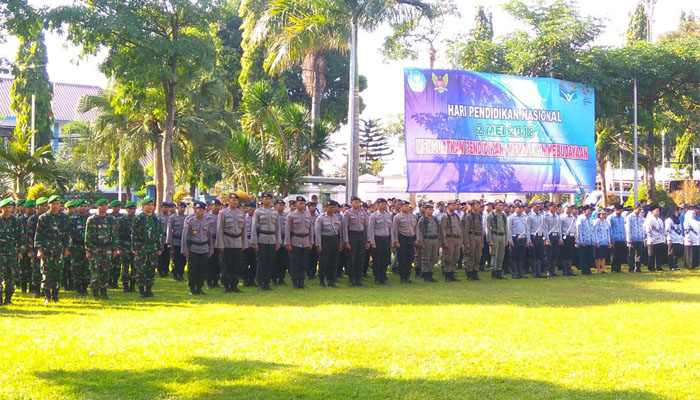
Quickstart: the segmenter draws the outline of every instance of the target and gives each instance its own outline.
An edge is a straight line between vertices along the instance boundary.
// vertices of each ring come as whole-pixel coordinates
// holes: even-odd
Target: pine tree
[[[48,60],[43,31],[39,31],[34,37],[21,37],[18,51],[13,70],[14,78],[11,87],[11,108],[16,117],[15,134],[22,133],[26,135],[31,134],[31,97],[35,94],[35,149],[50,143],[53,133],[54,118],[51,107],[52,89],[46,68]]]
[[[490,11],[487,16],[483,6],[479,5],[477,8],[477,11],[475,19],[475,28],[473,31],[473,35],[476,40],[480,40],[491,41],[494,35],[493,29],[492,18],[492,14]]]
[[[637,6],[633,14],[630,15],[630,20],[627,32],[626,33],[626,45],[632,45],[639,41],[646,41],[647,37],[647,17],[645,7],[643,1],[640,1]]]
[[[379,119],[370,119],[368,120],[362,120],[362,127],[360,131],[360,139],[359,143],[361,159],[366,163],[379,160],[384,157],[393,154],[393,150],[389,148],[387,138],[380,129],[379,123]]]

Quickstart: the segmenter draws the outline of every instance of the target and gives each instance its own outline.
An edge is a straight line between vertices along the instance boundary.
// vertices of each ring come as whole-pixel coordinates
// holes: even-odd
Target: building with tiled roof
[[[53,146],[55,150],[63,143],[62,129],[67,123],[77,121],[92,122],[98,114],[95,110],[85,113],[81,113],[77,110],[79,102],[84,96],[97,95],[102,88],[98,86],[77,84],[59,83],[52,83],[53,89],[52,109],[54,117],[54,129]],[[16,123],[16,119],[10,107],[11,102],[10,93],[12,78],[4,78],[0,77],[0,135],[7,137],[11,135]]]

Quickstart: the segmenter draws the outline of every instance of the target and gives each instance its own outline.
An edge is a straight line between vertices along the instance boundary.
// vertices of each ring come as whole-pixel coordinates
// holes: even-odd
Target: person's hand
[[[469,249],[470,247],[471,246],[467,243],[465,243],[463,244],[464,248],[465,248]]]
[[[189,258],[189,253],[184,253],[184,256],[187,258]]]
[[[544,246],[550,246],[551,244],[552,243],[548,240],[546,240],[544,244],[546,245]]]
[[[365,249],[368,250],[370,247],[370,243],[366,243],[365,245]]]
[[[492,247],[493,246],[493,242],[491,241],[489,241],[488,244],[489,247]]]
[[[112,257],[116,257],[116,256],[120,255],[120,251],[118,250],[113,250],[112,255]]]
[[[208,255],[209,259],[210,258],[212,257],[214,253],[212,252],[211,251]]]
[[[376,244],[372,244],[371,247],[372,249],[376,249]]]
[[[252,248],[257,252],[259,249],[258,245],[256,244],[252,244],[251,247]]]
[[[338,246],[338,251],[341,252],[343,251],[343,246],[341,245]]]
[[[529,247],[533,248],[534,246],[531,242],[529,243],[527,243],[527,247]]]
[[[561,239],[558,243],[559,246],[564,246],[563,240],[562,242]]]
[[[285,247],[287,251],[291,251],[292,250],[292,246],[290,245],[286,245]]]
[[[278,242],[275,247],[275,250],[278,251],[281,247],[281,246]]]
[[[162,253],[162,250],[158,250],[158,254],[157,252],[158,255],[162,255],[163,251]]]
[[[632,242],[630,241],[628,241],[627,244],[628,247],[632,247]]]
[[[399,243],[397,242],[395,242],[393,246],[396,248],[400,248],[401,247]]]
[[[349,243],[347,242],[345,242],[344,245],[345,248],[349,250],[350,248],[351,250],[351,247]]]
[[[447,249],[449,248],[449,244],[446,242],[444,243],[443,243],[442,247],[443,249]]]
[[[168,248],[172,248],[172,244],[168,244],[167,246]]]
[[[35,255],[33,251],[29,251],[28,254],[29,258],[31,259],[35,257]]]
[[[514,243],[513,241],[509,241],[508,244],[510,247],[514,247]]]
[[[418,240],[414,241],[414,247],[418,247],[419,245],[418,241],[416,241]]]
[[[43,259],[45,257],[43,249],[38,249],[37,254],[37,256],[41,259]]]
[[[92,252],[90,251],[86,251],[86,259],[88,259],[88,260],[92,259]]]
[[[596,249],[597,248],[600,248],[600,244],[596,243],[598,244],[595,244]]]
[[[23,257],[22,253],[18,253],[17,258],[20,262],[21,261]]]
[[[322,246],[317,246],[317,252],[320,254],[322,251]]]
[[[613,246],[611,242],[608,246],[608,248],[611,248],[609,249],[613,248]]]

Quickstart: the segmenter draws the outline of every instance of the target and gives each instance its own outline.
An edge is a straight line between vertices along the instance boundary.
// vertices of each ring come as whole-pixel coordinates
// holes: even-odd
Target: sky
[[[358,39],[359,50],[358,57],[359,73],[367,78],[368,88],[360,94],[367,106],[360,118],[379,118],[385,122],[390,116],[403,113],[403,67],[429,68],[428,54],[423,54],[416,60],[405,60],[384,62],[380,52],[384,37],[389,33],[389,28],[384,26],[373,32],[360,32]],[[80,50],[55,33],[49,33],[46,38],[49,62],[47,67],[50,79],[57,82],[97,85],[105,86],[107,79],[97,68],[104,55],[92,56],[85,59],[80,58]],[[586,0],[578,3],[582,14],[602,18],[607,26],[595,44],[607,46],[620,46],[624,44],[624,36],[629,20],[629,14],[636,6],[638,0]],[[473,27],[476,5],[482,5],[493,13],[494,32],[496,37],[510,33],[518,28],[516,21],[502,10],[503,0],[483,1],[455,0],[461,17],[446,20],[443,31],[444,38],[452,38],[469,32]],[[676,29],[682,11],[700,14],[700,0],[658,0],[654,13],[652,34],[655,38],[664,33]],[[9,59],[14,59],[18,43],[14,38],[9,38],[7,43],[0,44],[0,54]],[[341,152],[337,150],[330,161],[321,166],[328,172],[335,170],[343,161]],[[71,0],[29,0],[33,6],[54,6],[70,4]],[[343,128],[332,138],[338,148],[344,147],[350,130]],[[443,56],[446,46],[440,45],[435,68],[449,68],[449,61]],[[397,151],[391,164],[402,169],[401,151]]]

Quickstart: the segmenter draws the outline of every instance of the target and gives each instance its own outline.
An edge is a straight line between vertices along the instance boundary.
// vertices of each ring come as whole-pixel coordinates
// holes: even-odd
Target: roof
[[[52,102],[52,109],[55,121],[81,121],[90,122],[96,118],[98,114],[97,110],[92,110],[86,113],[81,113],[77,111],[78,105],[83,96],[96,95],[103,89],[97,86],[63,83],[53,83],[54,92]],[[15,115],[10,108],[10,89],[13,78],[0,78],[0,115],[6,117]]]

